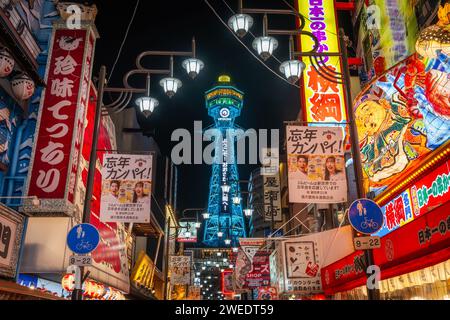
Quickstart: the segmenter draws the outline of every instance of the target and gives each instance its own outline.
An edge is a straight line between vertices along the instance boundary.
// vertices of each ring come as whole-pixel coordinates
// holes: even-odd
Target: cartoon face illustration
[[[77,49],[79,45],[83,39],[81,38],[76,38],[64,36],[62,36],[58,41],[59,47],[63,50],[69,51]]]
[[[358,131],[362,138],[366,136],[373,136],[380,128],[386,116],[387,112],[383,106],[378,103],[374,101],[366,101],[361,104],[356,110],[355,114],[355,118],[358,129]]]

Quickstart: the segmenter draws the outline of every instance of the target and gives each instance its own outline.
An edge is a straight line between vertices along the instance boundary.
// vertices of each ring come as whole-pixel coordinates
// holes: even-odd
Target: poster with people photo
[[[289,181],[289,201],[292,203],[339,203],[347,201],[347,189],[345,168],[343,128],[339,127],[319,127],[297,126],[287,126],[288,177]]]
[[[102,188],[100,217],[101,221],[108,222],[121,222],[148,223],[150,220],[150,211],[152,180],[152,155],[109,154],[105,154],[104,157],[102,171]]]

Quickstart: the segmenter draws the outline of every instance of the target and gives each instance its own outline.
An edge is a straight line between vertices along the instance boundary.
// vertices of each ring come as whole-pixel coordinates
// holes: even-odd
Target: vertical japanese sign
[[[247,274],[245,280],[245,288],[256,288],[270,285],[270,263],[269,259],[270,255],[270,252],[266,250],[258,250],[254,255],[252,260],[251,269]]]
[[[4,277],[13,278],[16,276],[16,271],[22,239],[25,218],[21,215],[5,206],[0,204],[0,276]]]
[[[228,185],[228,162],[227,164],[229,154],[228,145],[228,139],[223,139],[222,142],[222,174],[221,181],[222,181],[221,185],[224,186]],[[222,213],[229,213],[229,192],[223,188],[222,189]]]
[[[170,280],[172,285],[189,285],[191,278],[190,274],[191,266],[191,257],[187,256],[175,256],[171,255],[169,260],[170,276]]]
[[[347,199],[347,189],[345,169],[344,146],[342,129],[338,127],[317,127],[295,126],[287,126],[288,180],[289,178],[289,201],[295,203],[334,203],[345,202]]]
[[[262,148],[262,158],[261,175],[274,175],[278,174],[279,170],[279,149],[277,148]]]
[[[152,182],[152,155],[109,154],[105,154],[103,159],[102,176],[102,191],[100,217],[102,221],[148,223],[150,220],[150,209]]]
[[[332,82],[319,75],[311,63],[309,58],[304,58],[303,61],[306,65],[305,72],[302,78],[303,84],[301,87],[304,100],[306,119],[309,122],[346,122],[346,114],[344,88],[342,84]],[[339,47],[338,30],[334,0],[297,0],[297,6],[300,14],[305,17],[305,26],[303,30],[310,32],[315,35],[318,40],[319,44],[318,52],[340,52]],[[340,57],[324,57],[318,62],[329,69],[328,73],[336,72],[341,73],[342,69]],[[310,37],[305,35],[300,35],[300,42],[301,51],[309,51],[313,49],[314,43]]]
[[[319,249],[316,241],[303,241],[299,240],[293,241],[288,241],[283,242],[285,281],[285,290],[289,292],[297,292],[314,293],[321,292],[321,279],[319,269]]]
[[[270,176],[266,175],[263,176],[263,181],[264,203],[264,220],[270,222],[272,221],[272,215],[274,222],[282,222],[281,209],[281,202],[280,181],[279,176],[277,171],[274,175]]]
[[[41,200],[42,205],[36,210],[50,212],[68,212],[68,207],[74,205],[74,196],[80,157],[80,147],[83,134],[83,124],[88,101],[90,79],[95,39],[93,32],[89,29],[79,29],[75,30],[63,29],[56,29],[53,34],[47,66],[46,79],[47,86],[42,93],[37,132],[33,151],[27,192],[28,196],[38,196]],[[25,211],[33,211],[32,206],[24,206]]]

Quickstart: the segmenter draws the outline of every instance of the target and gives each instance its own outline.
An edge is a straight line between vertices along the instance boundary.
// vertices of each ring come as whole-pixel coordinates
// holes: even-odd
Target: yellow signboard
[[[147,288],[151,288],[151,284],[152,272],[154,265],[153,261],[146,255],[144,251],[140,251],[139,256],[138,254],[138,259],[135,265],[131,276],[131,280],[136,283]]]
[[[303,83],[302,87],[302,91],[306,117],[307,122],[315,122],[342,123],[347,121],[346,113],[344,92],[344,88],[342,84],[335,83],[319,75],[311,63],[308,56],[302,59],[306,66],[302,79]],[[318,52],[339,52],[339,44],[338,31],[334,0],[297,0],[297,6],[300,14],[305,17],[305,24],[304,31],[308,31],[314,34],[319,42],[319,47]],[[328,57],[322,56],[323,64],[335,72],[340,73],[342,72],[340,57]],[[301,35],[300,40],[301,51],[311,51],[314,46],[314,42],[309,36]],[[327,71],[328,74],[332,72]]]

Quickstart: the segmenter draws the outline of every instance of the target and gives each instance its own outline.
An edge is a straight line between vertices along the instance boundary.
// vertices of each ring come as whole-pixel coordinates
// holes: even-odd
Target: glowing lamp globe
[[[19,100],[26,100],[32,96],[34,92],[35,88],[35,85],[33,81],[29,76],[23,73],[17,75],[12,79],[11,84],[12,91],[15,97]]]
[[[266,60],[272,56],[274,50],[278,47],[278,42],[275,38],[268,36],[262,36],[264,37],[259,37],[255,38],[252,44],[253,48],[257,51],[258,55],[264,60]]]
[[[250,16],[246,14],[234,14],[228,21],[228,25],[240,38],[244,37],[252,26],[253,24],[253,18]]]
[[[283,73],[286,78],[289,82],[293,84],[297,82],[299,79],[306,66],[305,65],[302,61],[298,60],[290,60],[283,62],[280,66],[280,72]]]
[[[174,96],[179,88],[182,86],[182,82],[178,79],[171,77],[165,77],[167,78],[163,78],[160,82],[160,85],[163,87],[164,91],[167,95],[170,98]]]
[[[0,51],[0,77],[6,77],[11,74],[14,68],[15,62],[13,58],[9,52],[5,48],[1,48]]]
[[[206,212],[202,214],[203,218],[205,219],[209,219],[210,215],[210,214]]]
[[[244,210],[244,215],[247,217],[251,217],[253,213],[253,209],[244,209],[243,212]]]
[[[241,203],[241,198],[237,196],[236,196],[234,197],[233,198],[233,204],[238,205]]]
[[[151,97],[139,97],[141,98],[136,99],[135,103],[138,105],[139,109],[144,115],[146,117],[150,116],[153,113],[155,106],[156,108],[159,104],[158,100],[155,99]]]
[[[189,76],[193,79],[195,78],[204,67],[204,63],[200,60],[195,58],[191,58],[187,59],[182,62],[182,66],[187,72]]]

